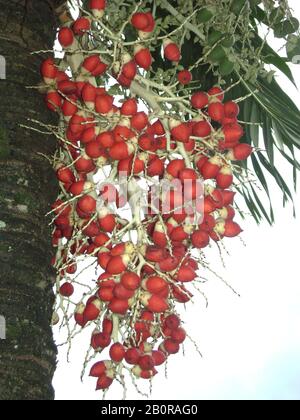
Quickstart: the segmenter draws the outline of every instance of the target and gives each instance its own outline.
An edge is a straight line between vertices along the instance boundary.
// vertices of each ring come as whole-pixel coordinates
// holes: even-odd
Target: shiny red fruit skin
[[[181,53],[179,47],[174,43],[170,43],[164,50],[164,54],[165,58],[173,62],[179,62],[181,58]]]
[[[192,95],[191,102],[192,106],[197,109],[201,109],[205,108],[208,104],[209,103],[209,99],[207,93],[203,92],[196,92],[196,93]]]
[[[178,73],[178,81],[183,85],[188,85],[192,80],[192,74],[191,72],[187,70],[183,70]]]
[[[136,29],[143,31],[146,29],[149,24],[149,19],[146,13],[136,13],[132,16],[131,23]]]
[[[136,62],[138,66],[146,70],[149,70],[152,64],[152,60],[153,60],[152,56],[149,50],[150,49],[145,48],[136,53],[134,57]]]
[[[63,27],[65,28],[61,28],[58,35],[58,39],[60,43],[63,47],[68,47],[72,44],[74,40],[74,36],[73,31],[69,28]]]
[[[123,360],[126,352],[124,346],[120,343],[115,343],[111,346],[109,354],[111,358],[114,362],[119,363]]]
[[[225,114],[224,113],[224,106],[223,104],[219,102],[215,102],[215,103],[210,104],[208,108],[208,114],[213,121],[220,122],[223,120]]]

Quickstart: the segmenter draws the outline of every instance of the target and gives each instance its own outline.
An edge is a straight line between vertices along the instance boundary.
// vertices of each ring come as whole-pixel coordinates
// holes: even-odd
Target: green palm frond
[[[284,205],[290,201],[293,203],[293,192],[290,183],[285,174],[281,174],[276,166],[275,157],[277,151],[291,165],[292,171],[293,190],[297,188],[297,172],[300,168],[300,164],[296,157],[297,152],[300,148],[300,113],[296,106],[274,79],[269,82],[265,79],[259,78],[256,86],[246,81],[242,80],[242,87],[237,88],[235,92],[230,92],[233,97],[238,95],[245,96],[250,93],[253,95],[241,104],[241,117],[246,124],[245,126],[246,136],[245,141],[254,146],[258,151],[253,155],[251,160],[253,169],[269,203],[269,211],[262,203],[255,189],[252,185],[243,187],[240,192],[242,193],[249,209],[258,222],[263,218],[267,219],[269,223],[273,223],[274,219],[274,213],[272,205],[272,201],[266,177],[266,173],[272,176],[282,192]]]

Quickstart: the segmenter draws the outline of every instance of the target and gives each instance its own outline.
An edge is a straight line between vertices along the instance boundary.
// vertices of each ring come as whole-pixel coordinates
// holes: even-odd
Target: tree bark
[[[30,55],[31,51],[52,49],[56,28],[54,9],[65,1],[59,0],[0,0],[0,55],[6,58],[6,80],[0,80],[0,284],[0,314],[6,318],[6,340],[0,340],[0,400],[47,400],[55,398],[51,382],[56,364],[56,351],[50,325],[53,301],[52,283],[55,275],[50,266],[51,255],[50,232],[45,215],[57,193],[57,185],[49,162],[39,154],[52,155],[55,148],[55,140],[19,127],[29,118],[53,123],[45,109],[41,95],[35,90],[27,89],[26,86],[36,85],[40,82],[39,67],[43,56]]]

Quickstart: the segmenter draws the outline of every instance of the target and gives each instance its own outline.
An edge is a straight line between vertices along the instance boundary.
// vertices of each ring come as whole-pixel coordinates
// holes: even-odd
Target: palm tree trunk
[[[51,155],[55,147],[55,140],[19,127],[29,118],[50,122],[48,113],[44,108],[40,94],[35,90],[25,88],[36,85],[40,82],[39,67],[42,56],[30,55],[31,51],[46,50],[52,47],[55,34],[55,18],[54,9],[61,4],[64,0],[0,0],[0,55],[6,59],[6,80],[0,80],[0,314],[6,319],[6,340],[0,340],[0,400],[46,400],[55,398],[51,382],[56,364],[56,351],[50,326],[53,301],[52,285],[54,274],[50,266],[51,252],[48,222],[44,216],[56,194],[57,186],[50,166],[47,160],[39,154]]]

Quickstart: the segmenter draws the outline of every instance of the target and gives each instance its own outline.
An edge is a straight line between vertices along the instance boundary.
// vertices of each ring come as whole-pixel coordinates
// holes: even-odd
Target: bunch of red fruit
[[[70,61],[72,76],[61,70],[54,59],[46,59],[40,67],[46,90],[45,100],[48,108],[58,113],[64,128],[64,135],[59,137],[60,154],[55,163],[56,174],[61,186],[61,194],[53,206],[54,219],[53,245],[58,250],[53,262],[58,274],[57,296],[67,300],[74,295],[76,283],[68,277],[76,274],[78,257],[86,255],[96,259],[100,273],[94,292],[89,296],[83,295],[74,312],[76,324],[83,328],[95,324],[90,344],[96,355],[107,348],[110,358],[92,365],[90,375],[98,378],[97,389],[107,389],[121,374],[123,369],[131,369],[133,376],[151,379],[157,372],[156,368],[164,363],[169,356],[178,352],[187,335],[176,311],[176,303],[187,303],[193,296],[186,285],[197,278],[199,260],[191,255],[193,248],[203,249],[213,241],[236,236],[242,231],[234,220],[235,212],[233,205],[235,193],[230,189],[234,181],[231,161],[244,160],[253,152],[250,146],[240,142],[244,132],[238,121],[239,107],[234,101],[224,102],[224,92],[217,86],[206,92],[197,92],[191,96],[191,111],[198,114],[191,119],[181,116],[176,119],[167,115],[159,120],[151,114],[140,109],[139,97],[127,94],[120,106],[104,86],[97,85],[103,75],[111,75],[125,88],[129,88],[137,76],[150,69],[152,62],[150,50],[145,43],[155,29],[155,21],[150,12],[132,14],[130,19],[140,41],[131,51],[122,51],[117,62],[109,63],[91,50],[89,54],[82,53],[79,67],[74,70]],[[127,174],[128,182],[145,178],[162,181],[167,179],[172,188],[158,197],[156,211],[150,206],[143,220],[124,220],[117,211],[126,204],[120,192],[113,184],[119,173]],[[68,53],[66,60],[70,59],[80,43],[93,34],[92,23],[103,18],[106,4],[104,0],[90,0],[88,13],[59,29],[59,42]],[[163,45],[165,59],[177,64],[181,58],[181,51],[174,41],[166,39]],[[99,188],[93,177],[99,170],[111,166],[114,177],[104,188]],[[123,240],[127,227],[144,233],[136,242]],[[188,70],[178,72],[178,81],[187,87],[193,77]],[[199,181],[205,182],[203,206],[197,205],[197,185]],[[201,210],[203,214],[199,223],[195,223],[195,217]],[[185,208],[184,199],[189,196],[189,211]],[[164,202],[169,202],[169,208],[165,209]]]

